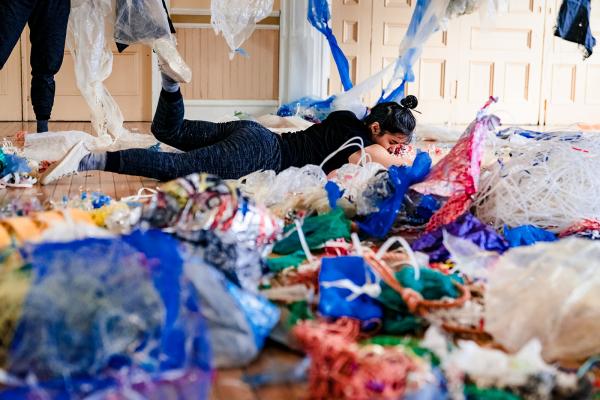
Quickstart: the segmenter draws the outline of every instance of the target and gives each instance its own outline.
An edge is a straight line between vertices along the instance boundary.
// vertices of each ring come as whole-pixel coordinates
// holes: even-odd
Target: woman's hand
[[[411,165],[413,162],[416,155],[416,151],[412,151],[404,155],[392,155],[382,145],[374,144],[365,148],[365,152],[370,155],[371,161],[380,164],[386,168],[388,168],[393,165]],[[349,163],[359,164],[362,153],[360,150],[349,157]]]

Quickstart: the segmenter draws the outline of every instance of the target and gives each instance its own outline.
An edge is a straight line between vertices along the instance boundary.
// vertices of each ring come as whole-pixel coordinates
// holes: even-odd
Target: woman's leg
[[[107,153],[105,171],[131,175],[143,176],[164,181],[188,175],[197,172],[203,172],[217,175],[225,179],[237,179],[258,170],[279,170],[281,163],[281,153],[278,139],[274,134],[259,124],[251,122],[246,122],[224,140],[212,145],[193,150],[183,154],[171,153],[159,153],[142,149],[136,149]]]
[[[246,128],[252,122],[246,121],[237,121],[225,123],[215,123],[204,121],[194,121],[184,120],[184,102],[180,91],[170,92],[163,90],[161,94],[151,129],[155,137],[162,142],[183,151],[190,151],[216,144],[223,140],[227,139],[230,135],[238,131]]]

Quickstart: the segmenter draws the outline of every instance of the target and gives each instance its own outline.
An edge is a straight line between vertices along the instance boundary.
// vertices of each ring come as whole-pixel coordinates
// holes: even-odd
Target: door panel
[[[372,8],[373,0],[332,0],[332,28],[335,33],[339,43],[340,47],[348,57],[350,69],[350,76],[353,83],[360,82],[369,77],[371,73],[371,40],[372,18]],[[329,90],[330,94],[341,93],[343,89],[337,68],[332,56],[330,60],[331,70],[329,85]]]
[[[21,57],[20,40],[15,47],[10,57],[1,71],[0,69],[0,121],[21,121],[22,117],[22,98],[21,75]]]
[[[582,53],[578,45],[553,36],[557,16],[561,1],[555,0],[548,0],[546,11],[548,16],[546,27],[547,36],[545,43],[543,85],[543,100],[541,104],[541,112],[547,125],[568,125],[578,122],[595,124],[600,122],[600,52],[597,45],[592,56],[585,60],[582,59]],[[596,38],[600,39],[600,7],[592,7],[591,25]]]
[[[505,123],[534,124],[539,123],[539,114],[544,26],[543,0],[510,0],[508,12],[497,17],[494,26],[481,27],[481,16],[477,13],[459,18],[460,28],[460,43],[457,61],[458,69],[456,80],[457,89],[454,123],[467,123],[471,121],[480,107],[486,102],[489,96],[499,96],[500,102],[498,107],[499,113]]]

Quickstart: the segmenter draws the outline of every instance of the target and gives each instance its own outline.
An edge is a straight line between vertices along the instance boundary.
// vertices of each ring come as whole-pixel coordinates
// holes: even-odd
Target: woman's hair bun
[[[417,98],[413,95],[408,95],[400,101],[400,104],[406,108],[410,109],[414,109],[418,106],[418,102]]]

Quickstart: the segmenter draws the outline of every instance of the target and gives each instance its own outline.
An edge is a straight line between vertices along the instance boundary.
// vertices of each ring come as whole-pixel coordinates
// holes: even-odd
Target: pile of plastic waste
[[[565,140],[565,133],[538,134],[499,130],[499,120],[487,110],[490,101],[443,159],[433,166],[428,152],[417,152],[413,165],[385,168],[373,163],[345,166],[327,178],[317,166],[254,174],[236,182],[198,173],[121,200],[92,191],[49,205],[24,198],[0,206],[0,322],[0,361],[5,384],[0,396],[60,396],[106,398],[130,398],[169,393],[170,398],[207,398],[215,368],[247,366],[259,355],[268,337],[307,354],[309,358],[289,373],[266,371],[246,378],[262,384],[306,380],[311,398],[385,399],[458,398],[548,399],[592,398],[600,388],[596,363],[600,347],[597,334],[600,317],[598,268],[600,217],[591,210],[586,214],[570,213],[560,234],[547,229],[557,212],[549,208],[545,218],[539,202],[522,203],[523,213],[537,217],[524,223],[488,223],[492,211],[500,208],[491,197],[491,180],[511,179],[510,171],[551,170],[554,157],[565,157],[566,149],[542,152],[545,143],[564,142],[571,158],[595,156],[594,137]],[[487,140],[498,158],[487,166],[482,161]],[[507,168],[514,162],[520,167],[497,173],[498,164]],[[541,156],[527,159],[528,149],[535,149]],[[570,176],[563,169],[560,178],[564,183]],[[509,193],[511,185],[494,184]],[[512,181],[514,191],[525,190]]]

